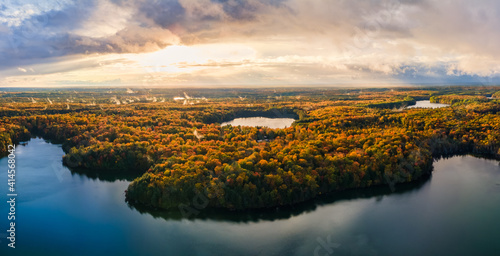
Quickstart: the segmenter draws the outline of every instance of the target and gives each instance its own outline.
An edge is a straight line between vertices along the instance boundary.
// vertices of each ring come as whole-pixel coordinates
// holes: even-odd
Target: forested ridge
[[[464,95],[463,95],[442,95],[438,96],[433,96],[430,98],[430,102],[433,103],[442,103],[446,104],[455,105],[465,104],[477,102],[487,102],[488,98],[485,96]]]
[[[97,170],[101,172],[134,172],[141,176],[133,181],[127,190],[127,199],[132,202],[167,209],[190,203],[199,194],[208,198],[208,207],[235,209],[259,208],[293,204],[313,198],[320,194],[331,193],[340,190],[414,181],[430,174],[434,158],[448,155],[474,153],[496,158],[500,157],[500,101],[476,94],[497,95],[498,88],[456,87],[452,88],[347,90],[333,89],[312,90],[294,89],[238,91],[227,97],[227,91],[208,91],[207,96],[186,98],[182,101],[171,100],[177,92],[165,91],[137,93],[133,95],[117,92],[110,96],[103,93],[83,92],[73,96],[68,92],[58,93],[59,97],[73,97],[69,100],[42,102],[48,93],[24,95],[20,93],[7,93],[0,97],[1,106],[0,133],[1,153],[5,155],[6,145],[28,139],[35,134],[62,144],[65,151],[64,163],[70,167]],[[264,127],[220,127],[221,122],[240,116],[294,117],[298,119],[293,126],[285,129],[271,129]],[[452,106],[438,109],[403,109],[404,106],[415,104],[415,99],[429,99],[433,102],[447,103]]]

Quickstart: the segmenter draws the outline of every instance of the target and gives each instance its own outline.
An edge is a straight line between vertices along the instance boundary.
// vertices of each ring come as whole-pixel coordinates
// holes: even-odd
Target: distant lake
[[[416,104],[411,106],[406,107],[408,108],[440,108],[450,106],[449,104],[433,103],[432,103],[428,100],[423,100],[419,101],[416,101]]]
[[[396,186],[394,193],[388,186],[340,192],[292,207],[260,211],[233,212],[201,209],[193,219],[184,219],[177,208],[171,211],[140,210],[125,203],[125,194],[130,178],[80,174],[71,171],[62,165],[61,158],[64,154],[60,145],[51,144],[41,139],[33,139],[25,146],[18,146],[16,154],[17,177],[16,241],[17,248],[13,250],[7,247],[6,233],[7,227],[7,158],[0,159],[0,176],[3,180],[0,184],[0,209],[3,216],[0,220],[0,255],[177,255],[212,255],[216,256],[241,255],[362,255],[497,255],[500,250],[500,171],[499,162],[467,156],[460,156],[439,160],[434,163],[435,170],[430,178],[421,182]]]
[[[223,126],[227,125],[238,126],[249,126],[254,127],[259,126],[264,127],[268,127],[273,129],[278,128],[285,128],[290,127],[295,120],[296,119],[290,118],[276,118],[256,117],[250,117],[246,118],[237,118],[228,122],[225,122],[220,125]]]

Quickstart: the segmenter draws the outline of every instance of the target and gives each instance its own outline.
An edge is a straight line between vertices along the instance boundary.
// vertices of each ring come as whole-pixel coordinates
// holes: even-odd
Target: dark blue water
[[[497,161],[474,158],[470,156],[458,157],[437,161],[432,177],[428,180],[410,185],[396,187],[395,194],[385,187],[358,191],[348,191],[291,208],[268,211],[236,212],[223,212],[203,209],[191,219],[187,220],[176,210],[170,212],[136,209],[125,202],[124,192],[129,182],[125,178],[115,181],[116,177],[73,173],[62,165],[61,158],[63,154],[61,147],[38,139],[32,139],[27,146],[18,146],[16,154],[18,202],[17,207],[16,249],[8,249],[6,237],[8,207],[6,203],[7,185],[7,158],[0,159],[0,233],[4,232],[0,245],[0,255],[497,255],[500,250],[500,168]]]

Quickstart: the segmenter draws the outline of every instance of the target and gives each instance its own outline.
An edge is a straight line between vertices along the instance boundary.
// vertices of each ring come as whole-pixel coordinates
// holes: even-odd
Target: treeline
[[[179,157],[183,152],[177,152],[152,168],[147,174],[131,183],[127,193],[129,199],[160,208],[172,208],[189,202],[197,195],[205,195],[209,200],[209,206],[234,209],[255,208],[292,204],[312,198],[319,194],[345,189],[413,181],[426,175],[431,171],[433,158],[456,154],[475,153],[497,158],[500,154],[500,117],[487,111],[497,112],[498,105],[493,104],[473,105],[477,110],[473,108],[418,110],[409,110],[404,113],[351,107],[337,107],[321,109],[310,113],[317,121],[284,129],[273,141],[257,143],[250,134],[257,132],[256,128],[233,128],[232,135],[216,142],[207,140],[190,145],[194,147],[189,157]],[[264,134],[273,130],[260,129]]]
[[[14,145],[19,143],[23,141],[26,141],[30,139],[31,135],[27,128],[20,125],[14,123],[10,120],[4,117],[0,119],[0,157],[8,155],[8,145]]]
[[[439,96],[433,96],[430,98],[430,102],[433,103],[439,103],[452,105],[457,104],[466,104],[475,103],[486,102],[488,101],[487,97],[483,96],[462,95],[441,95]]]
[[[236,108],[230,108],[226,109],[214,108],[209,112],[205,112],[198,115],[198,118],[201,122],[209,124],[212,123],[221,123],[229,121],[236,118],[253,117],[258,116],[272,118],[286,118],[303,119],[307,117],[305,111],[299,108],[294,109],[284,108],[256,108],[249,109],[248,107],[238,107]]]
[[[381,102],[366,104],[365,106],[369,108],[375,108],[388,109],[401,108],[416,104],[416,100],[414,98],[410,97],[403,98],[405,99],[389,102]]]
[[[106,105],[103,109],[62,114],[24,114],[2,119],[0,142],[5,144],[29,138],[30,133],[62,144],[65,151],[64,163],[73,168],[91,169],[103,172],[135,172],[144,174],[132,182],[127,190],[127,200],[161,208],[174,208],[191,203],[196,196],[203,195],[208,199],[208,207],[235,209],[271,207],[302,202],[322,194],[347,189],[415,181],[431,173],[433,158],[455,154],[474,153],[499,157],[500,129],[499,104],[495,102],[469,101],[464,105],[440,109],[409,109],[397,112],[392,109],[414,101],[411,97],[401,98],[404,92],[394,92],[394,97],[377,102],[373,99],[388,93],[376,91],[372,94],[364,92],[352,97],[357,100],[342,101],[319,100],[322,96],[308,104],[290,101],[283,107],[269,107],[269,103],[260,103],[249,101],[244,104],[237,100],[204,106],[180,106],[176,103],[132,104],[125,106]],[[291,127],[283,129],[219,126],[218,123],[236,114],[277,114],[295,114],[303,118]],[[439,96],[433,100],[467,99],[463,96],[450,95],[449,97]]]

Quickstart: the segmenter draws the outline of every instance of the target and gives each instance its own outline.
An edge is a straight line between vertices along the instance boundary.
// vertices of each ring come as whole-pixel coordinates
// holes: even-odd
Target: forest
[[[297,204],[321,195],[343,190],[411,182],[427,177],[432,171],[433,161],[437,158],[460,154],[471,154],[500,159],[500,87],[458,87],[349,88],[195,89],[131,89],[124,88],[102,89],[51,89],[27,91],[6,90],[0,93],[0,155],[6,155],[7,145],[26,141],[35,136],[63,145],[65,153],[63,163],[73,169],[115,173],[134,173],[138,177],[131,182],[126,192],[126,198],[129,202],[155,208],[174,209],[190,204],[199,195],[206,197],[208,207],[236,210],[273,207]],[[272,129],[264,127],[224,126],[219,125],[234,118],[254,116],[277,118],[285,117],[297,119],[292,126],[284,129]],[[419,100],[448,104],[442,108],[405,108]]]

